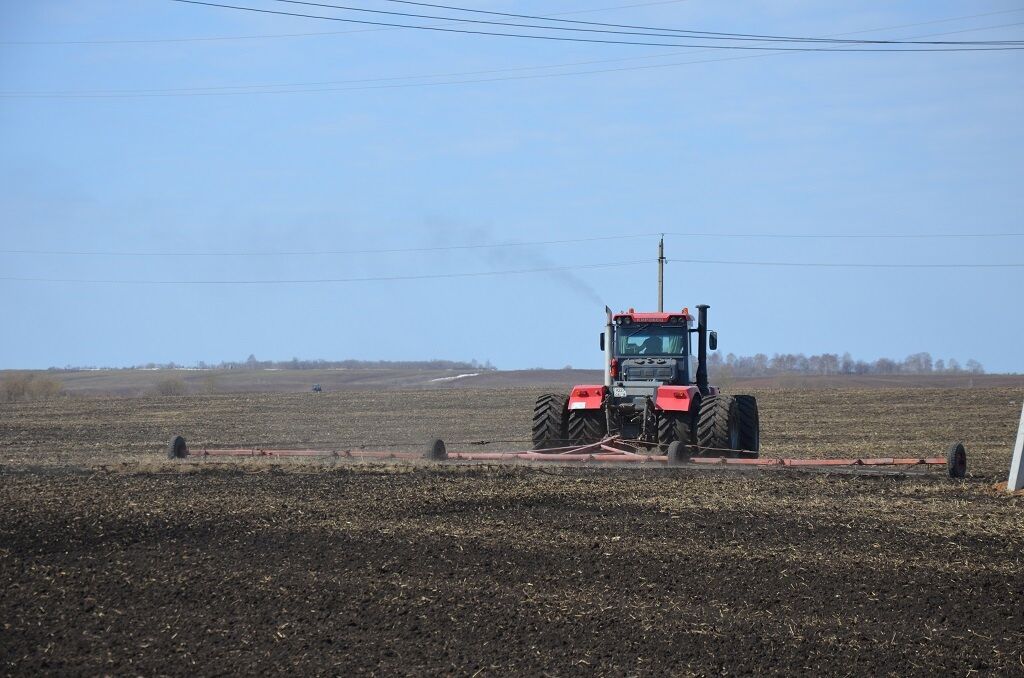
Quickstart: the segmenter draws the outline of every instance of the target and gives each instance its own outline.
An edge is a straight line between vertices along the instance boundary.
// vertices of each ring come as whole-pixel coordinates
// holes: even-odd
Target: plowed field
[[[955,483],[939,473],[859,476],[812,473],[375,464],[168,462],[163,451],[172,433],[184,434],[193,446],[415,444],[439,434],[455,449],[476,441],[512,441],[528,435],[527,412],[536,392],[515,390],[223,396],[152,399],[72,399],[35,404],[0,405],[0,618],[0,664],[5,674],[222,674],[281,673],[550,675],[777,674],[912,675],[1024,674],[1024,499],[995,492],[990,485],[1004,479],[1023,394],[1017,389],[765,392],[759,395],[766,456],[934,455],[959,438],[968,445],[969,477]],[[516,448],[513,441],[473,449]]]

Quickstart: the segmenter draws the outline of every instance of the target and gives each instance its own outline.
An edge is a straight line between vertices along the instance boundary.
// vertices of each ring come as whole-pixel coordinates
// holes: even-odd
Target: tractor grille
[[[669,367],[630,367],[624,376],[629,380],[670,380],[673,376],[673,368]]]

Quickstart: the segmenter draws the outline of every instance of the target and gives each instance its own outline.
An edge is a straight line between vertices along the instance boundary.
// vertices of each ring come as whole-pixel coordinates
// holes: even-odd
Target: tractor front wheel
[[[532,440],[534,449],[541,450],[565,446],[567,435],[567,418],[566,413],[567,397],[559,394],[544,394],[537,398],[533,412],[532,425]]]
[[[697,434],[696,419],[692,412],[659,411],[658,416],[658,443],[663,447],[677,441],[686,446],[697,445]]]
[[[567,435],[569,445],[585,445],[601,441],[606,436],[606,423],[604,410],[570,410],[568,414]]]

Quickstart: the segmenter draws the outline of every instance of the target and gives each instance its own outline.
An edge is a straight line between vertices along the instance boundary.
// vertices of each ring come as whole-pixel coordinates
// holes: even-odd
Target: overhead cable
[[[326,31],[216,36],[198,36],[171,38],[102,39],[88,40],[40,40],[0,41],[0,46],[53,46],[126,45],[172,43],[235,41],[332,36],[368,32],[401,30],[396,28],[369,28],[340,31]],[[851,35],[966,20],[1010,13],[1023,12],[1024,8],[1016,8],[1006,10],[959,16],[871,29],[864,29],[821,37],[822,40],[845,35]],[[687,0],[661,0],[663,1],[559,12],[543,16],[545,20],[572,14],[587,13],[653,5],[672,4]],[[941,35],[1020,25],[1013,23],[981,28],[973,28],[936,34]]]
[[[483,14],[569,24],[560,26],[529,24],[491,20],[470,19],[458,17],[430,15],[372,9],[302,0],[273,0],[280,3],[413,18],[547,30],[556,30],[599,33],[729,41],[733,40],[744,41],[802,43],[945,45],[1006,44],[1013,44],[1020,41],[963,41],[949,42],[847,39],[824,37],[801,37],[732,33],[594,22],[460,8],[451,6],[398,0],[389,1]],[[580,28],[579,25],[602,27],[598,28]],[[632,30],[607,30],[611,28]]]
[[[1,249],[0,255],[102,256],[117,257],[269,257],[392,254],[511,248],[610,241],[654,237],[661,235],[688,238],[761,239],[909,239],[913,240],[932,239],[995,239],[1024,237],[1024,232],[999,232],[979,233],[973,232],[945,233],[774,233],[705,231],[701,232],[653,231],[652,232],[577,238],[405,247],[309,250],[187,251],[178,250],[170,251],[89,250],[21,249]]]
[[[651,264],[657,260],[637,260],[631,261],[522,269],[434,274],[302,279],[214,279],[196,280],[100,279],[0,276],[0,281],[84,284],[149,285],[159,286],[178,285],[186,286],[269,285],[289,285],[402,281],[462,278],[491,277],[625,267]],[[919,263],[839,262],[795,262],[727,260],[687,259],[672,258],[667,262],[706,265],[854,269],[945,269],[1024,269],[1024,263]]]
[[[625,267],[651,263],[651,259],[629,261],[505,270],[451,273],[411,275],[377,276],[338,278],[296,279],[186,280],[108,279],[85,279],[7,276],[0,276],[0,281],[68,283],[83,284],[154,285],[283,285],[407,281],[439,279],[487,277],[528,274]]]
[[[699,54],[704,48],[647,55],[534,66],[523,66],[454,73],[399,76],[315,82],[217,86],[161,89],[35,91],[0,91],[0,98],[75,99],[193,97],[259,94],[282,94],[319,93],[459,85],[623,72],[779,56],[787,53],[749,53],[733,56],[564,72],[544,73],[438,81],[431,79],[519,72],[654,59],[678,55]],[[1017,23],[924,34],[915,37],[930,37],[1023,25]],[[906,24],[899,26],[865,29],[846,34],[882,31],[912,26],[916,24]],[[931,24],[964,19],[968,16],[925,22],[921,24]],[[427,82],[397,82],[417,79],[432,80]],[[345,84],[355,85],[346,87],[333,87]]]
[[[61,255],[148,257],[221,257],[299,256],[320,255],[352,255],[431,252],[462,250],[492,249],[508,247],[522,247],[607,241],[658,236],[658,232],[588,237],[583,238],[557,239],[495,243],[484,243],[406,247],[330,250],[243,251],[198,252],[194,251],[92,251],[13,249],[0,250],[0,254]]]
[[[350,23],[452,33],[526,39],[582,43],[671,47],[689,47],[706,49],[781,52],[953,52],[980,51],[1015,51],[1024,49],[1024,43],[1016,41],[990,45],[984,45],[904,47],[877,46],[855,47],[789,47],[738,45],[713,45],[705,44],[633,41],[516,33],[511,33],[384,22],[272,10],[196,0],[169,0],[173,2],[266,14]]]

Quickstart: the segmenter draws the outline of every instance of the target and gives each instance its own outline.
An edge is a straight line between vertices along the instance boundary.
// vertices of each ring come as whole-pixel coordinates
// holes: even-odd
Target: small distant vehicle
[[[313,385],[312,390],[312,391],[316,393],[320,393],[322,392],[322,388],[320,384],[318,383]]]

